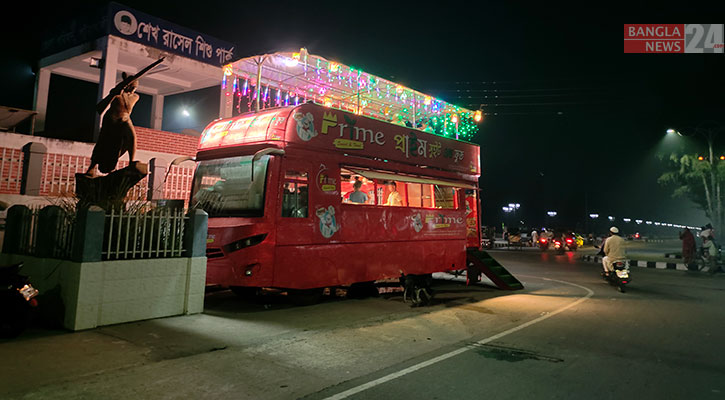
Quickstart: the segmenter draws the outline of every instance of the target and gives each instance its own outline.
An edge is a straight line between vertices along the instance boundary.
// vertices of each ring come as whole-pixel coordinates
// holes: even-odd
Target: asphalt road
[[[398,293],[357,300],[334,297],[314,306],[294,307],[282,297],[268,295],[258,304],[245,303],[226,290],[207,294],[205,314],[118,325],[73,334],[33,329],[18,340],[0,342],[0,398],[173,398],[312,399],[345,398],[357,399],[604,398],[725,398],[725,276],[710,277],[678,271],[635,269],[628,293],[620,293],[599,278],[597,265],[578,262],[574,254],[559,256],[532,251],[494,251],[494,256],[526,284],[525,291],[505,292],[489,286],[466,287],[449,276],[436,282],[436,305],[411,309]]]

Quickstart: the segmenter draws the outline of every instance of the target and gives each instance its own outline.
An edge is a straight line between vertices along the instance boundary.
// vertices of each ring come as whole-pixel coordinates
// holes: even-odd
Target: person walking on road
[[[536,246],[538,243],[538,233],[536,229],[533,229],[531,233],[531,246]]]
[[[685,228],[683,232],[680,234],[680,238],[682,241],[682,257],[683,261],[689,270],[691,262],[693,262],[696,251],[696,244],[694,236],[688,228]]]

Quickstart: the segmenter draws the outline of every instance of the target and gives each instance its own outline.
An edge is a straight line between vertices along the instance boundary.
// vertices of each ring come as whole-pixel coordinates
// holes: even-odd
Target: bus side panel
[[[274,287],[302,289],[341,285],[399,277],[403,274],[426,274],[454,269],[465,269],[465,239],[456,240],[381,242],[296,246],[277,246]]]
[[[340,223],[339,233],[341,242],[348,243],[391,241],[410,241],[462,239],[466,237],[466,222],[464,210],[445,209],[432,209],[378,206],[365,206],[346,204],[342,204],[339,219]]]

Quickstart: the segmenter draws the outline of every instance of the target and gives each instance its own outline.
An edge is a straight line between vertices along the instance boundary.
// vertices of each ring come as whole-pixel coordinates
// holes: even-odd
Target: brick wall
[[[2,147],[0,150],[0,193],[8,193],[13,194],[20,193],[23,157],[23,153],[21,149],[17,149]]]
[[[195,156],[199,140],[199,137],[163,131],[155,130],[149,128],[139,127],[135,127],[137,138],[137,146],[138,150],[142,150],[154,152],[160,152],[191,156]]]
[[[85,172],[90,163],[93,144],[3,132],[0,133],[0,194],[20,194],[23,157],[22,147],[30,142],[39,142],[46,146],[48,152],[44,156],[41,177],[40,196],[56,196],[74,192],[75,186],[75,173]],[[199,137],[140,127],[136,127],[137,137],[137,152],[136,159],[145,163],[151,158],[157,157],[168,163],[178,156],[195,156]],[[183,166],[174,166],[163,189],[165,197],[175,199],[188,199],[194,168],[190,165]],[[136,199],[146,197],[148,178],[144,178],[129,194],[129,198]],[[119,161],[117,168],[122,168],[128,165],[128,156],[124,155]]]

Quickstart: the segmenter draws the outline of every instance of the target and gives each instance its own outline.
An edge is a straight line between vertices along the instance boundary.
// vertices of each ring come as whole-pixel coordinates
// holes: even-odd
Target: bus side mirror
[[[254,155],[251,162],[251,176],[250,176],[252,183],[254,179],[254,163],[259,160],[262,156],[267,155],[278,155],[282,156],[285,155],[285,151],[281,149],[273,148],[268,148],[257,151]]]

